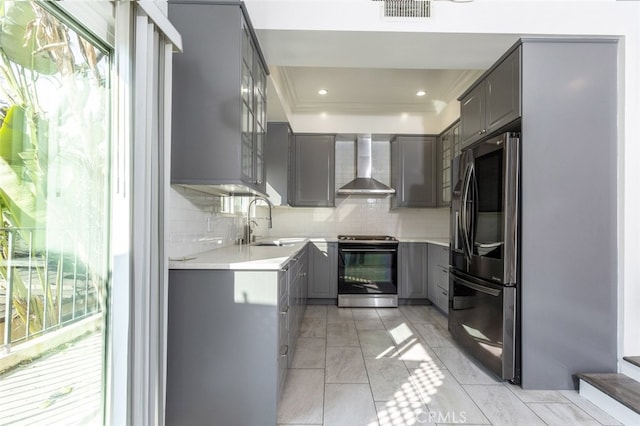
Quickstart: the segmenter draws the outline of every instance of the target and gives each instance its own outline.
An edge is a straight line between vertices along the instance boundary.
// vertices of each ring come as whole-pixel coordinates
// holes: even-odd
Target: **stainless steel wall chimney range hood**
[[[362,194],[374,194],[378,195],[385,194],[395,194],[394,189],[371,177],[372,165],[372,138],[371,134],[359,134],[357,138],[356,149],[356,178],[337,190],[337,194],[341,195]]]

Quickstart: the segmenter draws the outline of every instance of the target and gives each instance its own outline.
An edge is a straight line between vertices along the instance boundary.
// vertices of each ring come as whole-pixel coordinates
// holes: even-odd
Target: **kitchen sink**
[[[292,246],[296,244],[292,242],[287,243],[278,241],[271,241],[269,242],[259,242],[253,243],[250,245],[255,246],[275,246],[279,247],[288,246]]]
[[[305,240],[302,238],[283,238],[285,239],[272,240],[262,241],[258,241],[251,244],[253,246],[264,246],[281,247],[285,247],[292,246]]]

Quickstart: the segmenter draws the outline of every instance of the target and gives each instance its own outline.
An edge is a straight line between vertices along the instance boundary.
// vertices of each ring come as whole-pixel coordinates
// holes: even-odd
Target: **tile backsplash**
[[[257,228],[255,234],[269,236],[334,237],[340,234],[379,234],[407,238],[417,237],[440,238],[449,238],[449,208],[425,209],[403,209],[389,210],[390,198],[367,198],[360,196],[350,196],[345,199],[337,200],[336,208],[302,208],[278,207],[273,209],[273,229]]]
[[[170,258],[180,257],[220,247],[236,244],[237,239],[241,237],[243,232],[244,217],[242,213],[232,214],[220,213],[221,197],[201,193],[176,186],[172,186],[170,191],[169,208],[169,226],[167,251]]]
[[[348,196],[336,196],[336,208],[310,208],[274,207],[272,211],[273,227],[268,229],[267,224],[268,208],[258,206],[252,218],[258,224],[253,226],[257,237],[335,237],[340,234],[382,234],[405,238],[419,237],[424,238],[449,238],[449,208],[412,209],[408,208],[390,210],[390,196],[372,196],[352,195]],[[220,213],[221,197],[200,193],[179,187],[172,187],[169,202],[169,231],[168,252],[170,257],[179,257],[207,250],[235,244],[242,236],[246,213]],[[355,178],[355,142],[336,140],[336,189]],[[373,141],[372,146],[372,176],[386,184],[390,184],[390,144],[386,141]]]

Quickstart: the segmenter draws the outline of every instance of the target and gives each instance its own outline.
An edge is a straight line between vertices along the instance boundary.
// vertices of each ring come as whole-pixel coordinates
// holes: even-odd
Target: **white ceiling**
[[[284,111],[288,108],[293,113],[313,113],[372,114],[422,111],[426,114],[436,114],[451,101],[455,100],[480,74],[500,57],[521,36],[513,34],[447,34],[396,32],[273,30],[257,30],[258,39],[277,86],[271,86],[268,111],[270,121],[283,121],[287,119]],[[319,88],[326,88],[329,92],[325,97],[317,94]],[[416,92],[421,89],[428,93],[425,97],[417,97]],[[279,94],[279,99],[273,96],[274,90]],[[284,108],[278,102],[287,104]]]

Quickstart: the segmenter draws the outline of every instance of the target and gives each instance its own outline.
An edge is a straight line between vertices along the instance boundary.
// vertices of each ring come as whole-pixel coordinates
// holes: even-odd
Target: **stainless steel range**
[[[338,270],[338,307],[398,307],[397,277],[397,263],[398,241],[395,237],[383,235],[339,235],[338,250],[339,255]]]

